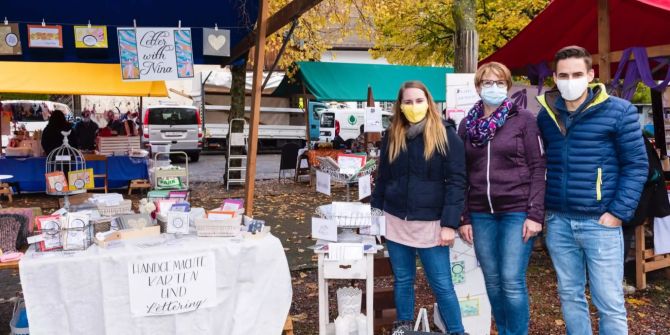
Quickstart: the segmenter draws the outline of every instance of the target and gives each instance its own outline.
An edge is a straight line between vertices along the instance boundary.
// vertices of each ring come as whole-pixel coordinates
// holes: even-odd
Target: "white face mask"
[[[556,81],[557,87],[560,92],[562,97],[567,101],[573,101],[579,99],[583,94],[586,90],[588,86],[588,80],[586,76],[575,79],[560,79]]]

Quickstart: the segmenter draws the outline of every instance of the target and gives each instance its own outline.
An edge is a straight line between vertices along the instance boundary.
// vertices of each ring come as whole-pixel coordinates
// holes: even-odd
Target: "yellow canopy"
[[[121,78],[120,64],[70,63],[26,62],[0,62],[0,92],[13,93],[56,94],[91,95],[122,96],[139,96],[162,97],[169,96],[164,81],[125,82]]]

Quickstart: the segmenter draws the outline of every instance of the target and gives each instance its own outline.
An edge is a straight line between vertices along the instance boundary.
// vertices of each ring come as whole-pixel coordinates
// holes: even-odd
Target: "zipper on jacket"
[[[602,168],[599,167],[597,170],[596,189],[596,199],[597,201],[601,201],[602,197],[601,191],[602,181]]]
[[[494,211],[491,198],[491,190],[490,175],[490,171],[491,149],[491,140],[489,140],[487,148],[487,168],[486,172],[487,186],[487,198],[489,203],[490,209],[491,214],[494,214]]]

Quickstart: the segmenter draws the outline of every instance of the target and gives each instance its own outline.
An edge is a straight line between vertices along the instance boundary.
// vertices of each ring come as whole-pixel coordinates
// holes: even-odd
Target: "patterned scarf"
[[[496,110],[487,118],[484,117],[484,108],[483,103],[481,100],[475,104],[466,117],[466,131],[473,146],[478,147],[485,146],[494,136],[497,129],[503,126],[507,118],[509,112],[513,106],[513,102],[507,97]]]

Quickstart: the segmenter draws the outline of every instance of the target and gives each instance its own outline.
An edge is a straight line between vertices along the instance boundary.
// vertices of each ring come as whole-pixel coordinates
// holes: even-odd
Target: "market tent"
[[[165,81],[125,82],[121,80],[119,64],[67,63],[26,62],[0,62],[0,71],[4,80],[0,80],[0,92],[15,93],[62,94],[85,95],[130,96],[139,96],[162,97],[168,96]]]
[[[16,56],[0,56],[0,60],[12,60],[58,62],[76,62],[119,63],[116,27],[133,27],[134,19],[138,27],[177,27],[181,21],[181,27],[190,27],[192,31],[193,56],[195,64],[221,64],[221,57],[203,56],[203,47],[202,28],[214,28],[216,24],[221,29],[230,29],[230,46],[234,47],[252,31],[258,15],[258,1],[218,0],[192,0],[187,2],[175,0],[149,1],[145,0],[108,0],[89,2],[70,0],[55,1],[51,0],[32,0],[28,1],[2,1],[2,17],[6,17],[10,23],[18,22],[23,54]],[[63,49],[28,48],[27,24],[41,24],[43,19],[47,25],[57,24],[63,26]],[[87,25],[90,21],[91,25],[107,25],[107,30],[109,47],[105,49],[75,49],[73,25]]]
[[[453,68],[447,67],[406,66],[394,65],[364,64],[324,62],[295,62],[298,69],[297,77],[304,83],[306,90],[315,96],[317,100],[326,101],[332,100],[337,101],[368,101],[368,86],[373,88],[376,101],[393,101],[397,99],[398,89],[403,82],[411,80],[418,80],[423,82],[429,89],[435,101],[440,102],[445,102],[446,73],[453,73]],[[285,77],[273,95],[278,96],[286,96],[294,94],[302,94],[302,88],[299,83],[291,82]]]
[[[546,8],[509,42],[497,51],[480,62],[480,64],[492,61],[502,62],[516,74],[526,74],[526,66],[551,61],[556,51],[565,46],[572,45],[582,46],[594,55],[599,52],[598,39],[598,0],[577,1],[567,0],[554,0]],[[649,47],[648,52],[650,57],[670,55],[670,34],[665,28],[670,20],[670,0],[609,0],[609,51],[621,51],[630,47]],[[610,55],[610,62],[618,62],[621,54],[616,52]],[[598,58],[594,56],[594,65],[598,66]]]

